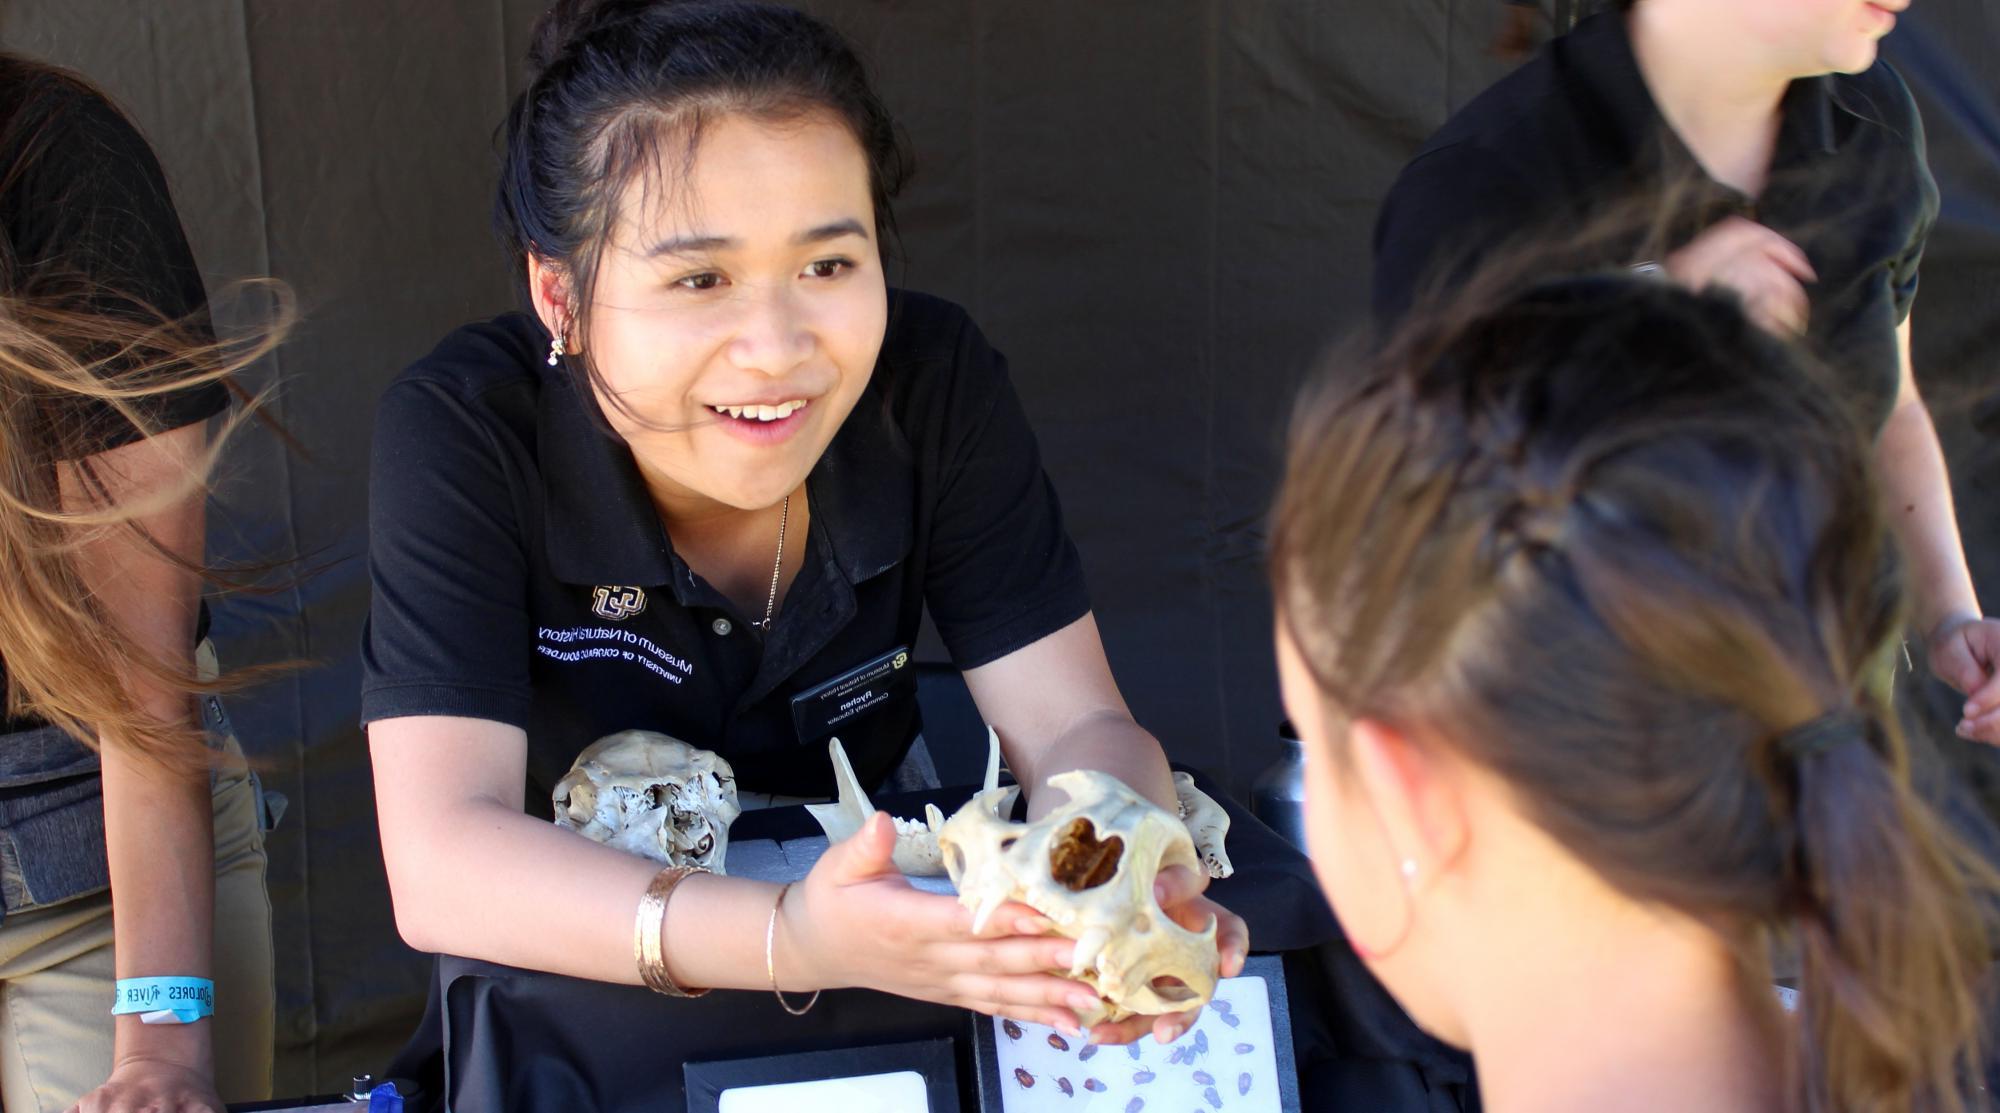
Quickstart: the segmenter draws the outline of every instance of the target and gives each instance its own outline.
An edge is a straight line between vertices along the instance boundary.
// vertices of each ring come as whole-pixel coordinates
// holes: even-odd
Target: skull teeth
[[[1006,900],[1006,893],[996,892],[982,901],[975,913],[972,928],[974,934],[981,933],[992,916]]]
[[[1085,931],[1077,940],[1069,973],[1073,977],[1080,975],[1085,971],[1094,967],[1101,953],[1110,940],[1109,930],[1101,928],[1092,928]]]

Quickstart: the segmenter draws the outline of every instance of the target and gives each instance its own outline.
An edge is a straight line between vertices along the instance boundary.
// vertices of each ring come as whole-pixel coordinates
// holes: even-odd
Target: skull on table
[[[741,812],[731,764],[716,754],[654,731],[630,730],[604,737],[583,750],[552,793],[555,823],[600,843],[671,865],[703,866],[718,874],[724,873],[728,827]]]

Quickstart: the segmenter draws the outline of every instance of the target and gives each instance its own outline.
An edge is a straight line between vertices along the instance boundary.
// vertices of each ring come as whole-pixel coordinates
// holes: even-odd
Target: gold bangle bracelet
[[[691,874],[711,872],[700,866],[674,866],[662,870],[654,876],[639,904],[635,924],[635,953],[638,969],[644,984],[655,992],[669,997],[694,998],[708,994],[709,989],[685,989],[675,982],[666,965],[663,950],[663,930],[667,903],[675,888]]]
[[[820,991],[815,989],[804,1006],[795,1007],[788,1001],[778,986],[775,971],[774,952],[775,934],[778,918],[785,896],[794,883],[786,883],[780,890],[774,903],[767,926],[765,951],[768,977],[772,991],[783,1008],[793,1016],[804,1016],[819,999]]]

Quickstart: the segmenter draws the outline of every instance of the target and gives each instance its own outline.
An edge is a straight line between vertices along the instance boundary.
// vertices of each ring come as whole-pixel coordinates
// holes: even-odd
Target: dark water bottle
[[[1280,723],[1279,740],[1282,748],[1281,757],[1256,777],[1251,789],[1250,808],[1255,816],[1303,851],[1306,847],[1304,816],[1303,744],[1290,720]]]

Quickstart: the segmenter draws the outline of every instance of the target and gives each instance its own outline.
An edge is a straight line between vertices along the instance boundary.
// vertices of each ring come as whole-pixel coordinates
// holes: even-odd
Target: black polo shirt
[[[1819,278],[1807,287],[1811,305],[1806,342],[1835,368],[1868,428],[1879,429],[1894,404],[1899,368],[1894,331],[1910,312],[1924,242],[1937,214],[1938,194],[1925,161],[1921,121],[1906,85],[1885,61],[1858,75],[1831,75],[1795,81],[1787,92],[1768,188],[1755,200],[1709,178],[1660,113],[1638,67],[1622,12],[1608,12],[1587,19],[1456,113],[1403,170],[1384,202],[1375,231],[1374,306],[1378,322],[1394,322],[1431,286],[1467,272],[1487,252],[1518,237],[1559,236],[1613,207],[1662,196],[1664,184],[1687,185],[1684,208],[1668,219],[1673,248],[1732,213],[1764,223],[1805,250]],[[1620,257],[1592,261],[1604,265],[1627,265],[1646,260]]]
[[[157,326],[162,319],[187,322],[197,340],[211,339],[204,284],[171,200],[163,171],[146,141],[118,109],[67,76],[0,61],[0,169],[0,276],[7,294],[39,304],[131,322],[135,331]],[[228,391],[220,382],[127,400],[144,424],[137,426],[104,402],[53,391],[35,399],[38,427],[61,458],[85,457],[211,417],[228,406]],[[114,346],[70,353],[80,359],[102,361],[102,370],[114,382],[143,367],[143,359],[121,358]]]
[[[891,291],[888,332],[870,384],[806,481],[813,514],[798,573],[767,636],[676,555],[626,445],[596,420],[595,398],[545,361],[550,337],[535,318],[516,313],[460,329],[393,382],[380,403],[374,440],[371,509],[372,608],[364,638],[363,721],[414,715],[468,716],[508,723],[528,731],[530,809],[546,813],[549,789],[587,743],[630,727],[661,731],[726,756],[745,789],[796,795],[831,795],[833,787],[824,738],[837,733],[864,784],[876,784],[896,766],[920,728],[913,671],[894,657],[914,645],[925,605],[958,667],[975,668],[1059,630],[1089,611],[1080,565],[1003,361],[959,307],[923,295]],[[881,677],[814,706],[802,727],[792,697],[886,658]]]

